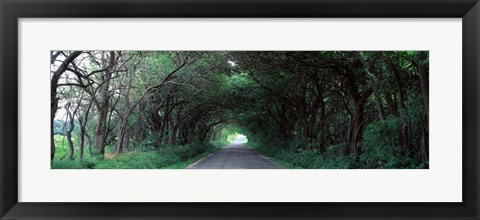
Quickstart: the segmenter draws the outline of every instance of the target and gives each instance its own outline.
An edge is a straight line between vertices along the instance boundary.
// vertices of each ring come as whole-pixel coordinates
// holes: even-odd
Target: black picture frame
[[[478,0],[287,0],[125,0],[111,1],[107,0],[0,0],[1,29],[0,48],[1,55],[0,64],[1,69],[0,80],[0,184],[0,219],[182,219],[350,219],[479,219],[479,176],[479,101],[480,5]],[[451,17],[462,18],[463,68],[462,78],[463,88],[463,147],[463,203],[457,203],[30,203],[18,202],[18,78],[18,18],[59,18],[150,17],[211,17],[215,18],[238,17],[305,17],[356,17],[387,18],[397,17],[414,18],[442,18]]]

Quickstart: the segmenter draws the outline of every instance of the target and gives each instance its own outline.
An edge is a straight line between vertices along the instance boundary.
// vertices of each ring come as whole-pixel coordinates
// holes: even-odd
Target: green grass
[[[270,143],[267,148],[265,144],[249,141],[246,145],[253,150],[267,157],[287,169],[342,169],[355,168],[354,160],[356,159],[351,156],[346,156],[342,154],[338,154],[338,148],[342,148],[344,146],[332,146],[328,148],[327,152],[321,153],[319,151],[311,150],[312,151],[297,150],[291,147],[281,147],[281,143]]]
[[[345,144],[333,145],[328,147],[324,153],[317,150],[304,150],[295,146],[297,145],[289,146],[284,146],[280,143],[258,143],[250,141],[245,145],[253,150],[265,156],[282,166],[288,169],[372,169],[361,161],[357,155],[344,155]],[[423,169],[427,165],[411,162],[411,165],[406,165],[400,168],[417,169]],[[380,166],[375,168],[382,169],[386,169],[399,168],[397,167],[392,167],[387,164],[386,166]]]
[[[144,150],[138,148],[130,150],[121,154],[117,155],[110,159],[106,159],[97,154],[91,155],[85,150],[83,161],[78,159],[77,141],[74,139],[75,152],[73,161],[68,159],[68,145],[67,140],[63,141],[63,136],[55,135],[56,151],[56,156],[51,165],[51,169],[181,169],[185,168],[192,163],[220,149],[226,145],[226,141],[217,140],[206,143],[198,143],[186,145],[166,146]],[[106,146],[106,154],[112,154],[114,151],[114,146]]]
[[[183,169],[187,167],[191,164],[205,157],[218,150],[220,149],[218,148],[215,149],[210,151],[207,151],[194,157],[182,162],[176,163],[169,166],[165,167],[165,169]]]
[[[214,147],[209,150],[204,152],[185,161],[179,162],[174,164],[164,168],[167,169],[182,169],[187,167],[191,164],[199,160],[224,147],[230,143],[226,140],[214,140],[216,141],[211,141],[208,143]]]

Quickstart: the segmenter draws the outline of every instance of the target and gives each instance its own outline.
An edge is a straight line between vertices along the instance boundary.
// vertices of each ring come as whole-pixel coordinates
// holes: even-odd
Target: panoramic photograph
[[[51,169],[429,169],[429,51],[50,51],[51,111],[51,140],[50,153]]]

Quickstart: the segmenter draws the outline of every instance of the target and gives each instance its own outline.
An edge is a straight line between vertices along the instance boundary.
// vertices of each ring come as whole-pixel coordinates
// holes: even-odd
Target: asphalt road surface
[[[194,163],[186,168],[193,169],[283,169],[283,167],[253,151],[245,147],[245,145],[240,143],[231,143],[224,148]]]

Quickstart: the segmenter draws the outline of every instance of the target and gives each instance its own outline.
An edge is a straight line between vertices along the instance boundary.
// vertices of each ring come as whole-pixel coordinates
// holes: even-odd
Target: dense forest
[[[429,168],[429,57],[427,51],[175,51],[51,51],[51,168],[182,168],[226,146],[232,135],[241,134],[248,138],[246,146],[288,168],[352,169],[403,168]]]

